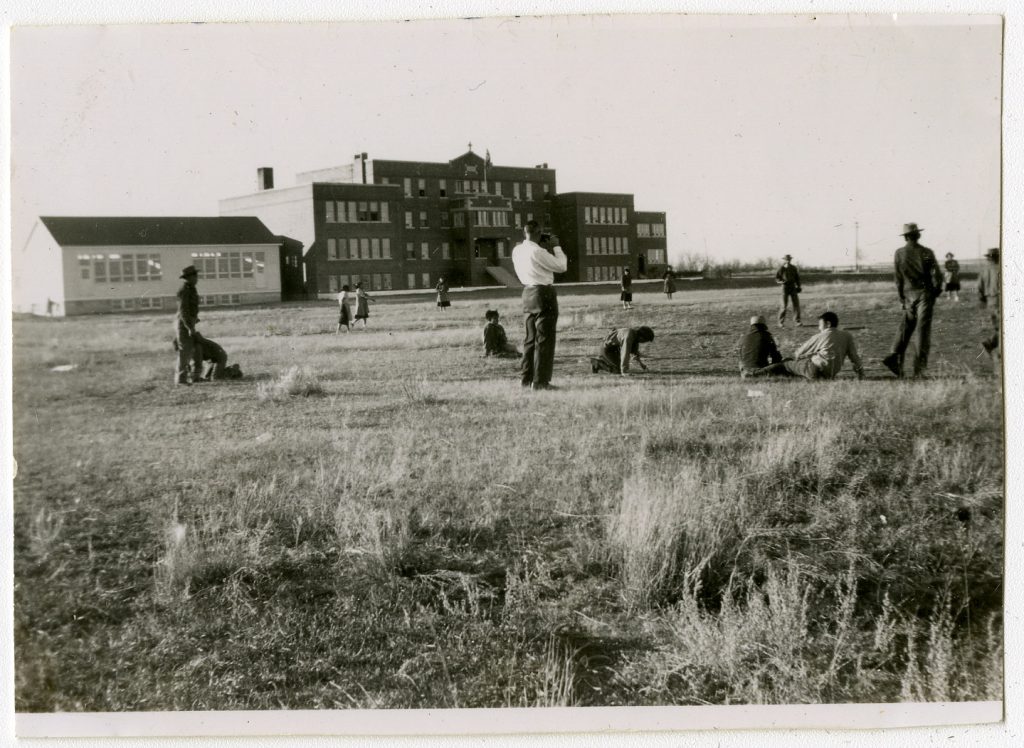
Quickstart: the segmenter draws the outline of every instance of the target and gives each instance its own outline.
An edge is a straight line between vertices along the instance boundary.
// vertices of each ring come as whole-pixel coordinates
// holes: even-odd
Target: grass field
[[[635,312],[621,312],[615,297],[562,295],[554,392],[532,393],[518,387],[515,361],[480,358],[482,311],[497,304],[511,339],[521,337],[516,300],[453,297],[453,310],[441,314],[429,301],[374,305],[369,329],[333,336],[336,309],[326,304],[202,312],[200,328],[242,366],[246,380],[174,388],[169,315],[14,320],[14,498],[16,705],[19,711],[783,703],[999,699],[1002,687],[1003,471],[1001,394],[977,343],[988,317],[966,302],[937,306],[930,380],[897,382],[878,363],[897,324],[898,308],[889,284],[857,283],[806,288],[804,329],[771,327],[785,354],[815,330],[807,325],[828,305],[855,336],[868,363],[868,380],[858,383],[848,369],[832,383],[739,381],[734,349],[751,313],[775,311],[774,289],[637,294]],[[629,323],[654,327],[648,373],[625,378],[591,375],[585,358],[609,328]]]

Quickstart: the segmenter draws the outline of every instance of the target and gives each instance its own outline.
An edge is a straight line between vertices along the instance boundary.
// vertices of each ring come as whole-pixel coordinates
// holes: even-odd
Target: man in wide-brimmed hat
[[[792,302],[794,317],[796,326],[801,326],[801,315],[799,301],[799,294],[802,290],[798,269],[791,262],[793,256],[786,254],[783,258],[783,263],[776,274],[776,282],[783,286],[783,295],[782,304],[778,316],[779,327],[783,327],[789,303]]]
[[[929,356],[931,326],[935,300],[942,293],[943,281],[942,271],[932,250],[918,243],[923,230],[915,223],[906,223],[903,228],[902,234],[906,241],[906,245],[896,250],[894,258],[896,287],[903,312],[897,334],[890,353],[881,362],[898,377],[904,377],[904,355],[915,332],[918,330],[917,353],[913,366],[914,377],[924,376]]]
[[[978,294],[980,305],[990,311],[993,333],[982,342],[983,349],[990,355],[998,376],[1000,364],[1000,299],[1001,295],[1000,280],[1000,248],[990,248],[985,255],[988,261],[979,273],[978,286]]]
[[[201,350],[196,341],[196,325],[198,321],[199,299],[197,289],[198,272],[195,266],[191,265],[183,269],[180,277],[183,282],[177,293],[177,311],[175,319],[177,350],[177,359],[175,377],[175,384],[189,384],[188,375],[191,361],[194,381],[198,381],[202,370]]]

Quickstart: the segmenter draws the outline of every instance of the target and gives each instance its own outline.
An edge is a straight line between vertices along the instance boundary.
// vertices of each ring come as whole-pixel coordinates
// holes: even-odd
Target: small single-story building
[[[43,217],[38,220],[27,241],[26,254],[35,268],[31,281],[15,293],[15,311],[58,316],[100,313],[175,309],[181,269],[194,264],[199,271],[199,294],[204,307],[276,302],[282,300],[282,280],[301,266],[301,248],[297,242],[272,234],[257,217]]]

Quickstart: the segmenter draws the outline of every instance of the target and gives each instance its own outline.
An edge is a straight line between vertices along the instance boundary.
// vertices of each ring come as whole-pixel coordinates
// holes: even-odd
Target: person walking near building
[[[675,279],[675,274],[671,267],[666,269],[664,276],[663,290],[666,295],[668,300],[671,300],[673,295],[676,290]]]
[[[450,306],[449,289],[444,277],[440,277],[436,286],[437,298],[437,307],[446,312]]]
[[[987,264],[980,270],[978,282],[978,294],[980,305],[989,310],[992,327],[992,333],[981,342],[984,349],[989,355],[997,374],[1000,375],[1000,360],[1001,356],[1000,343],[1001,309],[1000,300],[1001,296],[1000,277],[1000,248],[992,248],[986,251]]]
[[[905,246],[896,250],[894,258],[896,287],[903,312],[897,334],[890,353],[881,362],[898,377],[904,377],[904,361],[905,353],[916,330],[918,331],[917,352],[913,367],[914,377],[924,376],[930,351],[930,338],[935,299],[942,293],[942,273],[932,250],[918,243],[923,230],[914,223],[904,224],[903,235],[906,241]]]
[[[498,310],[486,310],[485,315],[486,322],[483,333],[484,357],[492,356],[506,358],[518,358],[520,354],[517,348],[508,342],[506,333],[500,322],[500,316]]]
[[[512,260],[517,277],[524,287],[522,294],[525,332],[521,365],[521,385],[536,390],[552,389],[550,382],[553,370],[558,312],[557,297],[554,286],[554,273],[566,273],[568,261],[566,256],[554,237],[542,234],[538,223],[531,219],[524,226],[524,240],[512,250]],[[548,244],[554,247],[549,251]]]
[[[346,283],[337,297],[339,306],[339,318],[335,335],[339,333],[344,326],[346,332],[350,332],[352,321],[350,303],[350,288]]]
[[[961,287],[959,275],[960,275],[960,267],[958,262],[952,253],[946,253],[944,266],[945,274],[945,291],[948,299],[959,302],[959,292]]]
[[[783,258],[783,262],[775,276],[777,284],[782,284],[783,296],[778,318],[779,327],[783,327],[790,300],[792,303],[795,323],[797,327],[801,326],[801,315],[799,301],[799,294],[802,290],[798,269],[791,262],[793,256],[786,254]]]
[[[797,349],[793,359],[784,359],[781,363],[772,364],[754,372],[754,376],[762,376],[787,373],[810,380],[833,379],[842,369],[845,359],[849,358],[859,379],[864,375],[862,363],[853,336],[848,332],[838,328],[839,320],[836,313],[829,311],[820,316],[818,322],[819,332]]]
[[[624,268],[620,280],[620,299],[624,310],[632,309],[632,279],[628,268]]]
[[[738,349],[739,353],[739,369],[741,377],[753,376],[757,371],[773,364],[781,363],[783,359],[777,348],[774,338],[767,328],[765,317],[756,315],[750,318],[750,330],[741,337]]]
[[[375,301],[362,287],[362,282],[357,282],[355,288],[355,292],[357,304],[355,319],[357,321],[362,319],[364,328],[367,326],[369,314],[369,303]]]
[[[650,327],[642,326],[637,328],[627,327],[612,330],[606,337],[597,356],[590,359],[593,373],[606,372],[628,376],[630,369],[630,360],[635,361],[645,372],[647,367],[641,358],[639,344],[648,343],[654,341],[654,332]]]
[[[177,292],[177,310],[175,318],[175,340],[177,344],[177,357],[175,379],[176,384],[190,384],[188,377],[190,362],[193,367],[193,377],[197,376],[202,367],[201,353],[196,341],[197,333],[195,327],[198,322],[199,300],[197,288],[198,272],[195,266],[191,265],[183,269],[180,277],[183,281]]]

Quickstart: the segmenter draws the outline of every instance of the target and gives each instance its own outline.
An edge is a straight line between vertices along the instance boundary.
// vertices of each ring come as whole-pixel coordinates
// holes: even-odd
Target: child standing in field
[[[368,303],[372,301],[375,302],[362,287],[362,282],[356,284],[355,292],[357,303],[357,307],[355,317],[356,321],[362,319],[364,328],[366,327],[369,315]]]
[[[953,253],[947,253],[944,265],[945,275],[945,290],[947,298],[954,301],[959,302],[959,291],[961,286],[959,278],[960,267],[958,261],[955,261]]]
[[[622,309],[627,310],[632,309],[632,295],[631,286],[632,280],[629,269],[627,268],[623,270],[620,282],[620,299],[622,303]]]
[[[671,267],[665,270],[664,279],[663,290],[669,300],[671,300],[676,289],[674,272]]]
[[[521,355],[516,347],[508,342],[506,333],[503,327],[499,322],[499,314],[497,310],[487,310],[485,314],[486,323],[483,331],[484,357],[494,356],[505,358],[517,358]]]
[[[449,288],[444,278],[442,276],[436,285],[437,297],[437,307],[446,312],[450,305],[449,292]]]
[[[349,304],[350,298],[349,287],[347,284],[342,286],[342,291],[338,294],[339,312],[339,319],[335,335],[341,332],[343,325],[347,332],[351,331],[351,312]]]

